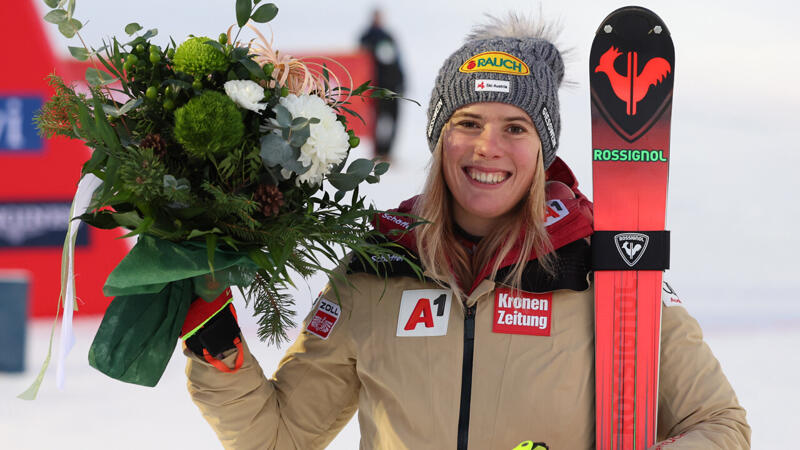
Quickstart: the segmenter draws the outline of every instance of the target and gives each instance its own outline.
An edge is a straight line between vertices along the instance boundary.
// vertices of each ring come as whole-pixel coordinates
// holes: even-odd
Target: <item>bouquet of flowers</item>
[[[108,309],[90,351],[90,364],[112,377],[144,385],[155,385],[166,367],[190,303],[199,296],[210,302],[228,286],[240,286],[259,319],[259,337],[276,343],[286,339],[286,328],[293,326],[293,300],[282,291],[292,283],[289,268],[304,277],[320,270],[333,274],[324,264],[337,261],[346,250],[374,265],[392,253],[391,245],[372,242],[370,220],[377,212],[358,193],[361,182],[376,183],[389,165],[362,158],[347,164],[349,152],[360,140],[347,127],[348,101],[354,96],[394,98],[394,93],[364,84],[354,88],[343,87],[326,65],[314,64],[277,52],[249,22],[266,23],[276,16],[278,8],[272,3],[258,5],[260,0],[235,0],[238,31],[233,35],[234,25],[214,39],[197,35],[162,48],[151,41],[158,31],[145,31],[137,23],[127,24],[128,43],[113,38],[99,48],[69,47],[74,57],[95,62],[86,72],[89,94],[81,94],[54,74],[50,79],[56,94],[45,104],[37,119],[41,133],[48,137],[59,135],[81,140],[94,151],[84,166],[73,209],[79,220],[101,229],[125,228],[128,236],[138,236],[137,244],[109,276],[103,293],[116,297]],[[73,17],[75,0],[44,0],[53,9],[44,17],[68,37],[78,34],[82,24]],[[261,41],[239,42],[239,32],[250,26]],[[65,308],[75,299],[69,288],[61,288]],[[65,269],[71,269],[69,242],[65,247]]]

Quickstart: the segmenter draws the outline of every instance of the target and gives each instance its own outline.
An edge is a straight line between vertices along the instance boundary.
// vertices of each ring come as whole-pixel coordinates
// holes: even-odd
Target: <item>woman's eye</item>
[[[479,126],[477,122],[470,120],[464,120],[459,122],[456,124],[460,127],[467,128],[476,128]]]
[[[517,125],[510,125],[507,129],[508,129],[508,131],[514,134],[518,134],[523,133],[527,131],[524,127]]]

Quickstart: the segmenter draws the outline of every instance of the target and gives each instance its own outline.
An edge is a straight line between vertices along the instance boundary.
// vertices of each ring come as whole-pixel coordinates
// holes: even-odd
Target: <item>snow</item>
[[[704,328],[705,336],[748,413],[755,449],[794,448],[796,427],[800,422],[800,386],[796,381],[800,363],[800,306],[796,292],[800,239],[796,231],[800,207],[790,194],[797,191],[800,148],[795,134],[800,93],[793,76],[800,71],[794,22],[800,14],[800,6],[787,0],[764,0],[754,9],[751,1],[735,0],[720,4],[710,0],[691,2],[640,1],[663,17],[674,37],[677,53],[668,226],[672,231],[672,267],[666,277]],[[76,346],[67,360],[67,382],[63,392],[55,388],[54,367],[49,372],[35,403],[13,398],[32,382],[46,353],[52,320],[29,321],[26,373],[0,375],[0,446],[5,449],[108,449],[172,448],[217,449],[221,446],[186,394],[183,355],[176,354],[157,388],[144,388],[111,380],[88,366],[86,354],[100,320],[83,318],[76,323]],[[388,26],[398,38],[409,78],[409,95],[424,106],[404,102],[394,163],[382,183],[365,191],[378,207],[389,208],[420,190],[429,156],[423,133],[429,91],[440,63],[459,45],[470,26],[486,11],[500,13],[510,8],[536,12],[536,6],[517,0],[406,1],[382,2]],[[559,153],[574,169],[586,193],[591,195],[587,58],[593,31],[605,15],[620,5],[617,1],[542,0],[542,11],[564,24],[563,44],[573,49],[566,76],[579,85],[561,89],[562,141]],[[79,0],[76,15],[87,23],[84,38],[93,43],[117,33],[131,20],[162,31],[156,41],[165,43],[169,34],[180,40],[190,33],[215,36],[234,21],[233,1],[157,1],[118,2]],[[326,51],[351,49],[374,2],[366,0],[339,1],[335,12],[328,3],[296,0],[278,3],[281,10],[273,26],[277,48]],[[257,342],[255,324],[242,313],[243,331],[267,374],[274,369],[283,351]],[[316,276],[296,294],[300,319],[304,316],[324,280]],[[352,449],[358,446],[357,425],[353,421],[329,448]],[[47,29],[64,54],[67,44],[51,27]],[[369,142],[360,151],[367,155]],[[240,312],[246,307],[237,299]]]

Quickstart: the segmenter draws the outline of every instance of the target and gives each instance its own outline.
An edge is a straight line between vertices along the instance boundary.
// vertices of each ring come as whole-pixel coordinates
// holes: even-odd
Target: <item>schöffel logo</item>
[[[529,67],[521,60],[514,56],[504,52],[490,51],[492,52],[484,52],[473,56],[463,63],[459,70],[463,73],[488,72],[500,73],[512,75],[528,75],[530,71]]]
[[[621,256],[628,266],[632,267],[636,265],[646,251],[649,240],[649,236],[639,233],[621,233],[614,236],[615,245]]]
[[[63,246],[67,230],[70,209],[71,205],[67,202],[32,203],[6,203],[0,204],[0,248],[7,247],[59,247]],[[75,245],[82,246],[88,245],[88,235],[84,224],[80,226]]]
[[[0,154],[21,151],[40,151],[42,147],[42,139],[38,134],[34,122],[35,113],[42,107],[43,102],[40,96],[0,96]]]

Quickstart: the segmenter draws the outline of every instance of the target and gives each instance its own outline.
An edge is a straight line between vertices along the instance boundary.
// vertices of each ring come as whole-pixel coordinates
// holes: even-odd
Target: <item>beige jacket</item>
[[[328,302],[319,301],[304,322],[304,330],[314,318],[313,333],[305,330],[288,350],[273,378],[267,379],[245,346],[244,365],[238,373],[226,375],[190,353],[187,369],[190,394],[227,449],[323,449],[358,409],[362,449],[455,449],[461,391],[464,308],[433,284],[410,277],[389,278],[388,283],[372,274],[350,274],[351,287],[339,286],[339,317],[317,310]],[[553,450],[594,448],[595,432],[593,318],[592,287],[582,292],[558,290],[547,305],[550,317],[530,324],[547,327],[549,336],[496,333],[492,326],[498,321],[495,283],[485,280],[468,296],[467,305],[478,305],[475,317],[474,363],[469,420],[469,449],[510,450],[524,440],[544,442]],[[709,347],[703,342],[699,326],[682,306],[663,307],[658,432],[664,449],[749,449],[750,432],[743,410]],[[321,296],[336,303],[336,298],[330,289]],[[335,323],[325,339],[327,324]],[[224,360],[232,366],[234,354]]]

